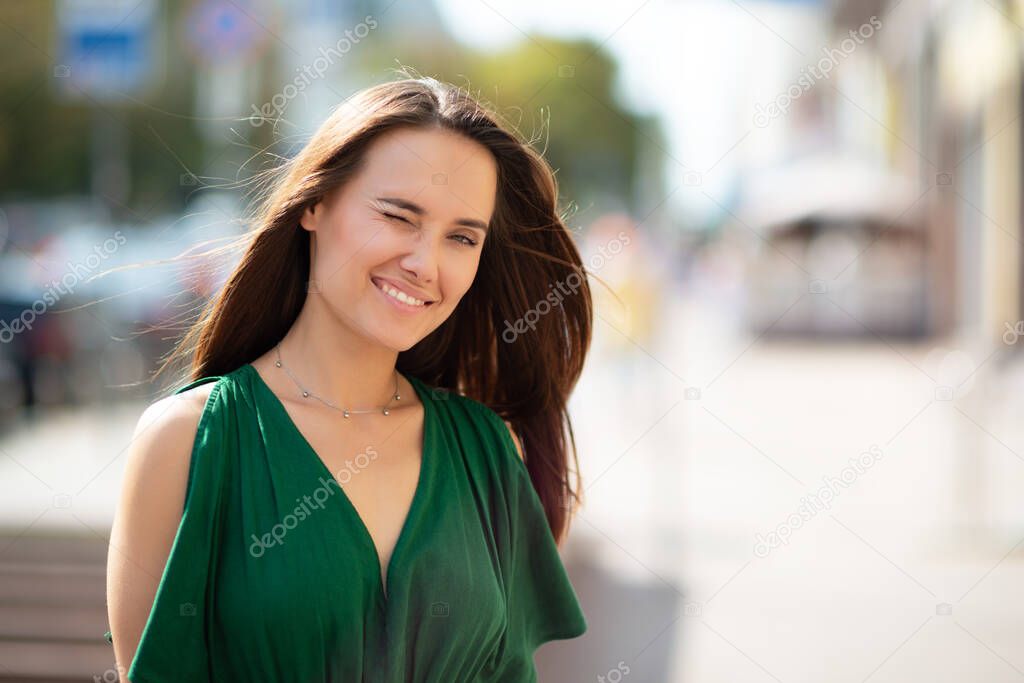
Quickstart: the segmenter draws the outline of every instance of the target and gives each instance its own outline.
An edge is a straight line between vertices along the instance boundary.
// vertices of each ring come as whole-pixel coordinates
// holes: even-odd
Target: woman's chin
[[[393,323],[390,325],[382,321],[377,321],[368,329],[372,330],[371,336],[376,344],[397,352],[406,351],[416,345],[422,338],[423,336],[407,334],[396,334]]]

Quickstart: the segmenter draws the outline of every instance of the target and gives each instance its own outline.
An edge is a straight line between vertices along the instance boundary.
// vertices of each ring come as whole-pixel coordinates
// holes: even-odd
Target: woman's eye
[[[388,213],[382,213],[386,218],[397,220],[406,223],[410,224],[412,223],[403,217]]]
[[[467,246],[475,246],[479,243],[472,238],[460,234],[452,236],[455,240]],[[410,225],[414,225],[412,222],[400,216],[385,212],[381,212],[382,215],[390,220],[396,220]]]
[[[454,235],[453,237],[462,243],[468,246],[475,246],[477,243],[477,241],[464,235]]]

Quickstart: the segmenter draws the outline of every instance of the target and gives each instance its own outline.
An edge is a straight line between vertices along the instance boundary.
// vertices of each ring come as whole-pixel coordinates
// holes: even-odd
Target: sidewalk
[[[630,390],[610,363],[594,362],[582,381],[574,404],[588,501],[570,539],[578,545],[595,546],[599,565],[650,589],[669,587],[681,606],[670,617],[651,616],[638,609],[614,614],[622,639],[586,672],[590,678],[634,657],[630,680],[705,682],[781,680],[786,682],[948,680],[1020,681],[1024,674],[1024,524],[1024,431],[1019,361],[1000,348],[994,356],[956,352],[948,341],[916,346],[874,342],[822,345],[751,339],[730,330],[730,322],[709,306],[684,300],[673,304],[663,342],[636,353]],[[652,641],[657,646],[672,637],[670,675],[665,679],[644,667]],[[830,505],[800,516],[798,510],[832,480]],[[785,545],[756,548],[756,540],[784,526],[790,530]],[[843,470],[875,446],[868,468]],[[598,334],[617,334],[599,321]],[[942,386],[956,387],[949,400]]]

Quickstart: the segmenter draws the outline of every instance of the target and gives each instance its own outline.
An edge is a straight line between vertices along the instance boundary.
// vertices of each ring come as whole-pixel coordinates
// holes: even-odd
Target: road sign
[[[61,0],[57,8],[59,53],[58,62],[52,69],[59,93],[70,98],[90,97],[110,100],[122,94],[140,94],[152,77],[157,10],[157,0]]]
[[[266,31],[256,18],[256,8],[244,0],[198,0],[188,12],[185,22],[185,36],[191,56],[200,62],[208,64],[220,64],[226,62],[251,58],[264,41]]]

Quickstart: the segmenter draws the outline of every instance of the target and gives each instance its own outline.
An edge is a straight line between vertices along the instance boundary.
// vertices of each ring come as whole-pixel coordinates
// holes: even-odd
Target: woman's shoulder
[[[172,469],[176,472],[188,472],[193,448],[203,417],[213,410],[230,375],[225,375],[189,381],[168,395],[154,401],[145,408],[137,422],[129,448],[129,465],[138,468]]]
[[[144,444],[159,445],[159,448],[136,448],[135,452],[145,459],[157,458],[187,460],[192,442],[198,428],[199,421],[210,398],[217,386],[217,382],[207,382],[170,395],[155,401],[146,407],[138,421],[132,439],[133,443],[141,440]]]
[[[510,421],[504,419],[492,408],[485,403],[477,399],[444,389],[444,400],[450,400],[462,407],[462,412],[476,423],[486,425],[497,437],[507,452],[515,454],[520,460],[525,462],[522,444]],[[435,390],[434,394],[443,390]]]
[[[135,586],[146,586],[154,595],[172,555],[172,548],[190,508],[195,510],[193,528],[201,528],[203,520],[212,518],[208,511],[216,496],[210,495],[211,475],[196,475],[193,455],[204,416],[215,414],[211,409],[222,381],[191,381],[173,393],[150,403],[141,414],[127,446],[120,495],[111,532],[111,547],[117,547],[120,552],[112,554],[108,574],[120,592],[119,603],[124,606],[137,598]],[[106,636],[109,643],[113,641],[112,631],[118,629],[118,638],[137,642],[145,624],[148,611],[138,612],[121,607]],[[217,475],[215,466],[200,468]],[[190,490],[202,492],[197,496],[189,496]],[[193,485],[197,480],[202,484],[197,487]],[[132,586],[127,595],[125,586]],[[185,544],[194,547],[192,540]]]
[[[127,450],[125,476],[135,489],[146,494],[133,500],[141,506],[148,506],[156,515],[158,507],[168,514],[177,514],[184,499],[194,442],[203,408],[213,388],[212,382],[183,393],[165,397],[150,404],[143,412],[138,420]],[[164,498],[161,504],[149,497],[159,491]]]

